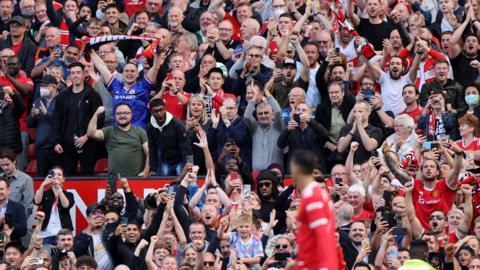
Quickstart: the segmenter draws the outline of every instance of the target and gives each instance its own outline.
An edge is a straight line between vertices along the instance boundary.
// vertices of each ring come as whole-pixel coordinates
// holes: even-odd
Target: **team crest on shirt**
[[[439,192],[437,190],[433,190],[431,194],[432,194],[433,197],[438,197],[439,196]]]
[[[135,95],[135,90],[134,89],[130,89],[128,92],[128,94],[133,95]]]

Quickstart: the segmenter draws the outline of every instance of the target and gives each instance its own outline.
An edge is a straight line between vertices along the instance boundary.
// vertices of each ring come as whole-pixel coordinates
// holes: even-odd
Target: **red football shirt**
[[[441,179],[435,184],[434,188],[430,190],[425,188],[424,183],[419,180],[414,180],[413,201],[417,217],[425,230],[430,230],[429,221],[429,216],[435,211],[442,211],[446,215],[450,210],[455,199],[456,191],[450,188],[446,183],[445,179]]]
[[[313,269],[317,270],[321,269],[336,270],[338,269],[337,249],[336,251],[337,243],[335,232],[336,227],[333,204],[327,190],[322,188],[317,182],[312,182],[302,191],[300,207],[297,215],[297,219],[299,226],[297,232],[298,253],[295,269]]]
[[[421,114],[423,109],[419,106],[417,106],[416,109],[410,112],[408,112],[404,111],[400,113],[400,115],[402,114],[406,114],[413,118],[414,122],[417,123],[418,121],[418,119],[420,115]]]
[[[183,121],[186,119],[186,115],[188,103],[184,104],[181,103],[177,96],[173,95],[171,95],[169,91],[167,91],[162,95],[162,99],[165,103],[165,107],[167,111],[177,118]],[[191,96],[191,94],[182,91],[183,95],[185,95],[189,100]]]

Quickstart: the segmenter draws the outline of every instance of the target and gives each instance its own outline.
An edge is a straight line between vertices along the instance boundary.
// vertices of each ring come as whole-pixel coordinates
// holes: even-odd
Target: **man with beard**
[[[461,191],[465,197],[465,215],[458,209],[453,209],[448,213],[448,217],[444,212],[437,210],[432,212],[429,216],[429,221],[427,229],[422,225],[416,214],[416,210],[414,206],[412,195],[414,187],[411,182],[405,183],[406,199],[406,211],[411,224],[412,233],[414,238],[420,238],[427,232],[433,233],[439,241],[439,245],[440,247],[443,241],[449,241],[450,243],[454,243],[468,234],[473,216],[472,197],[472,187],[467,184],[461,185]],[[459,212],[462,217],[460,219],[453,217],[456,215],[451,212],[455,210]]]
[[[466,111],[467,108],[464,97],[464,90],[462,85],[456,81],[448,78],[449,68],[450,68],[448,63],[445,59],[444,61],[437,61],[434,65],[434,72],[435,76],[434,80],[423,85],[420,94],[419,102],[422,107],[425,106],[432,95],[443,92],[445,95],[445,102],[447,105],[447,110],[452,113],[459,115]]]
[[[351,225],[349,234],[349,238],[345,239],[340,238],[340,244],[342,248],[344,256],[345,261],[347,265],[347,269],[352,269],[360,250],[362,249],[362,242],[368,239],[367,234],[368,236],[367,228],[366,224],[362,221],[355,221],[351,223]]]
[[[438,179],[440,172],[440,166],[436,160],[430,159],[425,159],[421,165],[421,175],[423,180],[414,179],[406,172],[399,169],[396,159],[397,159],[395,152],[391,150],[390,144],[385,144],[383,148],[383,153],[386,165],[399,181],[405,185],[410,187],[410,195],[415,209],[416,215],[423,228],[430,229],[429,218],[434,211],[441,211],[445,215],[451,208],[456,196],[456,189],[458,178],[462,165],[462,155],[464,152],[455,144],[453,144],[454,158],[454,167],[446,179]]]
[[[21,68],[29,75],[34,65],[35,59],[35,52],[37,48],[34,42],[30,39],[25,37],[26,30],[25,21],[23,17],[19,16],[15,16],[10,20],[9,24],[10,32],[10,36],[5,40],[0,41],[0,50],[7,48],[12,48],[12,49],[18,57],[21,64]]]
[[[409,68],[412,63],[412,58],[409,51],[403,46],[402,39],[398,30],[394,29],[389,35],[389,39],[385,39],[383,45],[384,49],[384,53],[386,53],[383,68],[386,72],[389,68],[389,64],[390,60],[393,56],[398,55],[405,59],[405,71]]]
[[[98,116],[105,111],[104,107],[100,106],[92,117],[88,126],[87,134],[89,138],[105,142],[109,158],[109,174],[114,175],[118,174],[125,176],[147,176],[149,172],[149,151],[146,131],[140,127],[132,126],[132,111],[129,105],[125,104],[121,104],[116,107],[115,112],[117,127],[112,126],[101,129],[97,129]]]
[[[267,84],[267,86],[273,85],[273,87],[271,91],[281,107],[286,107],[288,104],[288,93],[292,88],[297,87],[307,90],[309,82],[310,74],[309,62],[308,58],[303,49],[298,41],[298,36],[290,40],[292,40],[298,55],[300,59],[302,64],[302,68],[300,72],[300,75],[296,81],[297,69],[296,61],[287,57],[283,62],[281,69],[274,69],[274,75]]]
[[[390,23],[386,22],[382,19],[382,7],[380,0],[368,0],[366,4],[366,10],[368,14],[368,19],[359,18],[355,13],[355,9],[353,5],[352,0],[347,1],[349,16],[350,20],[356,28],[358,32],[361,36],[366,38],[369,42],[373,44],[375,50],[380,51],[382,50],[382,43],[384,39],[388,38],[390,33],[394,28]],[[399,23],[397,27],[401,27]]]
[[[413,83],[417,76],[417,71],[420,61],[420,56],[418,48],[417,53],[415,57],[414,62],[408,74],[402,76],[404,65],[402,58],[395,56],[390,59],[389,68],[389,72],[385,73],[377,64],[373,64],[368,61],[366,61],[368,69],[371,71],[374,79],[380,84],[381,90],[381,97],[384,105],[383,108],[384,111],[391,111],[396,115],[403,111],[405,109],[405,105],[402,100],[402,90],[404,85]]]
[[[262,170],[272,163],[282,163],[283,159],[283,154],[281,149],[277,147],[277,140],[284,127],[281,115],[281,109],[279,105],[266,88],[265,91],[267,102],[262,102],[256,106],[255,101],[249,101],[249,102],[244,115],[246,122],[246,124],[252,135],[252,148],[257,150],[252,152],[252,169],[256,171]],[[256,113],[256,117],[254,117],[254,113]]]
[[[403,87],[402,94],[403,100],[406,106],[405,110],[399,114],[405,114],[409,115],[413,119],[416,124],[422,111],[422,108],[418,105],[419,93],[418,88],[417,90],[413,84],[408,84]]]
[[[124,66],[123,75],[123,82],[117,79],[111,71],[107,67],[105,63],[98,54],[92,51],[91,56],[95,67],[99,72],[104,82],[113,95],[113,108],[115,109],[119,104],[124,103],[128,104],[131,107],[133,115],[132,120],[132,125],[141,127],[146,129],[148,121],[148,112],[147,105],[149,98],[150,91],[155,90],[157,75],[160,67],[165,60],[165,54],[160,52],[155,52],[154,57],[153,64],[145,75],[145,77],[137,82],[139,75],[138,67],[132,63],[128,63]]]
[[[477,20],[472,8],[470,8],[467,13],[466,19],[464,21],[453,33],[448,42],[447,53],[451,63],[453,71],[454,79],[464,86],[471,84],[476,80],[479,75],[480,62],[480,55],[478,54],[479,46],[479,41],[476,32],[464,34],[465,30],[473,25],[478,29],[480,26],[480,22]],[[463,52],[460,46],[460,39],[463,39]]]
[[[259,173],[256,179],[256,190],[259,197],[261,205],[260,206],[261,217],[264,222],[269,222],[269,217],[271,212],[275,207],[275,203],[279,195],[278,186],[277,180],[273,174],[268,170],[263,170],[259,172]]]
[[[135,260],[134,255],[135,250],[140,241],[141,237],[141,229],[139,224],[133,221],[129,221],[128,224],[119,224],[116,228],[113,235],[109,240],[109,244],[112,246],[111,253],[115,265],[119,265],[121,264],[129,266],[131,270],[135,268],[142,269],[141,265],[133,265],[134,262],[139,260]],[[140,257],[146,255],[146,250],[142,250]]]
[[[6,69],[4,73],[0,77],[0,85],[9,87],[15,90],[22,98],[24,106],[27,106],[34,87],[32,79],[24,75],[20,75],[20,67],[19,58],[14,55],[8,57],[6,61],[2,63]],[[28,128],[27,125],[26,120],[29,110],[25,109],[22,114],[19,120],[20,128],[20,132],[22,144],[22,152],[18,154],[17,161],[17,167],[23,170],[26,168],[28,161],[27,153],[27,149],[29,142]]]
[[[72,250],[77,258],[84,255],[88,255],[95,259],[98,265],[98,269],[104,270],[113,269],[113,265],[114,265],[111,253],[111,247],[108,243],[108,239],[114,231],[118,222],[106,225],[105,224],[105,215],[106,207],[100,204],[94,203],[89,206],[86,211],[88,225],[86,229],[77,236],[76,235]]]

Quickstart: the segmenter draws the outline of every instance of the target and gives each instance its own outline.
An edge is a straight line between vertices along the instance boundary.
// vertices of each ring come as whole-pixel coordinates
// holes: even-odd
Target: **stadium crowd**
[[[310,269],[401,270],[419,269],[480,270],[480,0],[57,0],[0,0],[0,257],[0,269],[41,270],[208,269]],[[69,177],[102,174],[106,177],[104,198],[86,208],[87,229],[77,231],[71,214],[75,206],[74,194],[63,187]],[[131,190],[131,178],[168,177],[176,179],[145,197]],[[41,183],[35,191],[32,177],[41,177]]]

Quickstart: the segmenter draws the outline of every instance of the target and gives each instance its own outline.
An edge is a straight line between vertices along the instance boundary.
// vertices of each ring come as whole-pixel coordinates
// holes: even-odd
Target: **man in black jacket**
[[[19,119],[24,111],[24,107],[23,102],[19,94],[13,91],[13,89],[9,87],[0,88],[0,149],[5,148],[10,148],[18,154],[22,151],[22,144],[21,140],[20,131]],[[7,101],[11,98],[12,104]]]
[[[57,154],[62,154],[62,161],[66,176],[76,174],[77,162],[80,161],[82,175],[92,175],[94,170],[96,145],[94,141],[89,141],[86,134],[89,122],[98,107],[102,105],[101,97],[96,93],[90,85],[86,84],[85,79],[84,65],[76,61],[70,65],[69,70],[73,85],[58,95],[57,102],[53,118],[54,126],[54,149]]]
[[[168,112],[166,111],[165,104],[162,99],[154,99],[150,102],[151,114],[152,114],[147,129],[149,148],[149,155],[150,167],[152,171],[160,175],[179,175],[182,171],[186,156],[190,154],[191,150],[186,131],[185,124]]]
[[[7,39],[0,42],[0,50],[7,48],[11,48],[15,53],[18,57],[21,67],[27,74],[29,77],[35,63],[35,56],[37,47],[33,41],[29,38],[25,36],[26,31],[27,32],[24,18],[20,16],[14,16],[9,22],[10,35]]]
[[[331,169],[339,160],[340,156],[337,151],[337,146],[340,130],[346,125],[349,113],[353,108],[355,104],[355,98],[350,94],[345,92],[344,83],[336,81],[329,84],[328,89],[328,99],[321,103],[317,108],[315,115],[315,119],[327,129],[329,136],[328,140],[325,144],[327,160],[327,169]]]
[[[10,241],[20,241],[20,238],[24,236],[27,232],[27,218],[25,213],[25,209],[22,204],[10,200],[10,186],[6,177],[0,177],[0,212],[2,213],[0,216],[0,226],[3,227],[7,226],[14,229],[13,230],[10,236]]]

